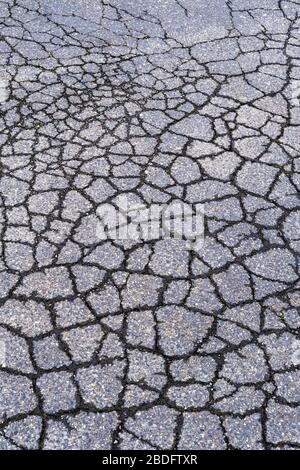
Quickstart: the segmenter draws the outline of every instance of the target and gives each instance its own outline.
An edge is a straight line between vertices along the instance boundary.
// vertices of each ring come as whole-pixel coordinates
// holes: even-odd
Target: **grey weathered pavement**
[[[300,2],[271,0],[5,0],[0,2],[0,142],[1,162],[0,195],[1,256],[0,265],[0,449],[291,449],[300,447],[300,295],[299,286],[300,220],[300,107]],[[187,251],[184,241],[99,241],[96,234],[98,204],[114,200],[120,194],[128,194],[136,201],[168,202],[175,198],[191,203],[205,203],[205,244],[199,251]]]

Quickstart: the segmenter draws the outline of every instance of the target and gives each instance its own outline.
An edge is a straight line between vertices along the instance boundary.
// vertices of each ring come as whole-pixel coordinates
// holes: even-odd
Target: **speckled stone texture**
[[[300,107],[300,1],[291,0],[1,0],[0,5],[0,142],[1,164],[0,187],[0,342],[2,346],[0,378],[0,449],[300,449],[300,284],[299,280],[300,228]],[[205,240],[203,248],[189,252],[184,241],[99,241],[96,234],[98,204],[113,201],[122,194],[141,202],[166,203],[175,199],[205,205]]]

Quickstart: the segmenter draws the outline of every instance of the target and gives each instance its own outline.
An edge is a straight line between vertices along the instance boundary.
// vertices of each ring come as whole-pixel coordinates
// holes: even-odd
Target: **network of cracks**
[[[300,5],[298,1],[256,0],[200,1],[60,0],[4,0],[0,2],[0,141],[1,163],[0,190],[0,347],[3,355],[0,373],[0,449],[297,449],[300,445],[300,316],[299,264],[300,242],[300,115],[298,97],[300,90]],[[202,203],[205,208],[205,234],[203,248],[188,251],[183,240],[98,240],[96,207],[105,202],[113,203],[122,194],[134,203],[168,203],[178,199],[187,203]]]

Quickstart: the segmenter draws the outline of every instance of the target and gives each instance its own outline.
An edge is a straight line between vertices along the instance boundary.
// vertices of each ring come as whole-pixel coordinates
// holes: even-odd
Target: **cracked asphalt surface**
[[[300,445],[300,288],[299,277],[300,229],[300,110],[297,96],[300,92],[300,1],[268,0],[75,0],[0,0],[0,147],[1,157],[0,202],[1,253],[0,268],[0,342],[3,356],[0,373],[0,449],[298,449]],[[99,241],[96,236],[96,209],[101,202],[113,202],[119,194],[127,194],[136,201],[170,202],[174,199],[205,204],[205,243],[197,252],[184,249],[184,241]]]

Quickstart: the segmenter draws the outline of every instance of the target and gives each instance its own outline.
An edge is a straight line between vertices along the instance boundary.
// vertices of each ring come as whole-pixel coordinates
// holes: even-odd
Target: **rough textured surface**
[[[6,359],[1,358],[0,385],[0,449],[265,449],[300,448],[299,392],[300,378],[300,295],[299,291],[300,247],[300,112],[291,90],[300,84],[300,4],[294,0],[134,0],[1,0],[0,5],[0,141],[1,163],[0,190],[0,343],[6,345]],[[96,233],[98,203],[114,200],[121,193],[160,203],[178,199],[205,204],[205,246],[197,251],[187,251],[181,242],[99,242]]]

